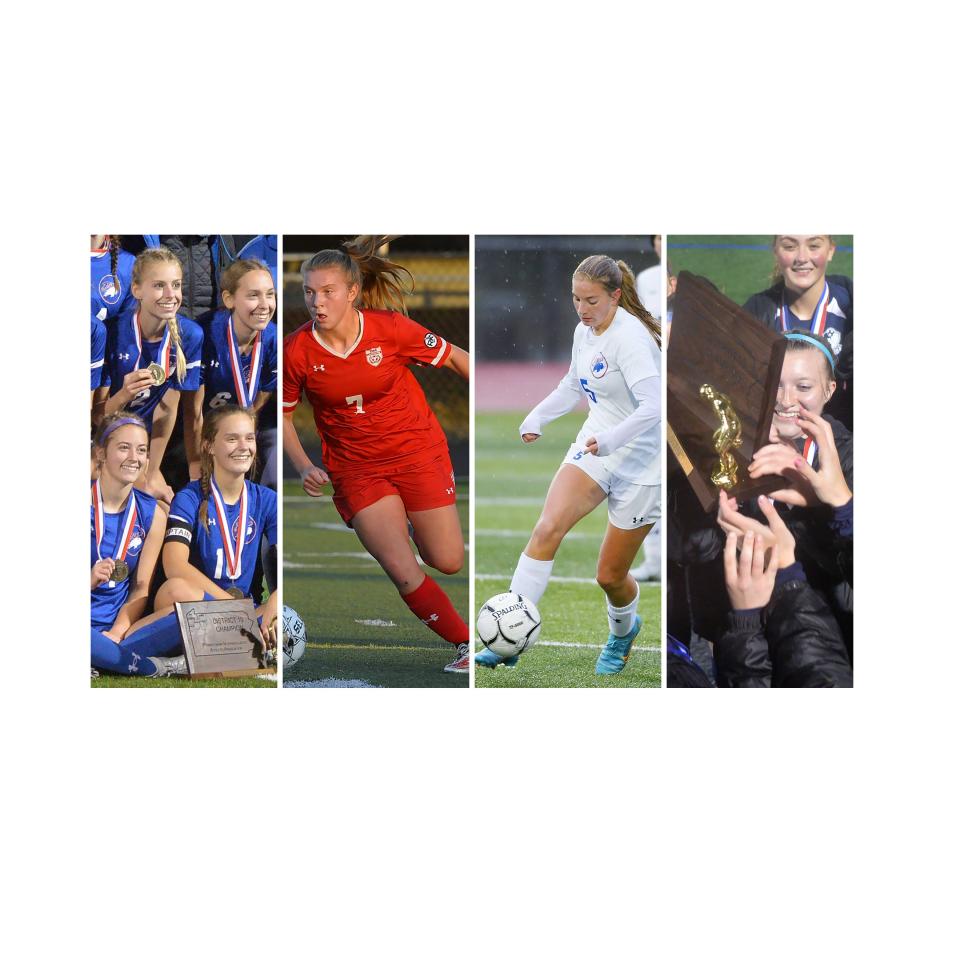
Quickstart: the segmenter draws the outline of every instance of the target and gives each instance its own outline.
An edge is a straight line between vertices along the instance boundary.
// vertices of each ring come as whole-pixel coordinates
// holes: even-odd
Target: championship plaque
[[[779,475],[751,480],[746,470],[756,450],[768,444],[786,342],[702,278],[681,271],[678,280],[667,358],[667,432],[669,445],[705,511],[716,510],[721,488],[733,497],[750,498],[782,488],[787,482]]]
[[[255,676],[275,672],[275,666],[269,666],[252,599],[181,602],[175,605],[182,636],[189,674],[192,678]]]

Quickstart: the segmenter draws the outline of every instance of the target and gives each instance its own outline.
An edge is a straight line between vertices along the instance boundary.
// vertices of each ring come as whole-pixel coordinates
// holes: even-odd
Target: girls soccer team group
[[[252,596],[258,604],[264,647],[276,646],[277,497],[274,490],[251,480],[258,454],[257,411],[271,405],[276,386],[275,279],[266,263],[236,258],[218,276],[223,308],[196,322],[179,315],[184,274],[178,256],[161,246],[150,246],[133,259],[112,236],[96,236],[92,244],[91,382],[94,429],[91,522],[91,662],[94,669],[153,677],[185,671],[173,606],[176,601]],[[387,237],[361,236],[302,263],[303,292],[310,319],[284,342],[283,445],[308,495],[318,498],[331,483],[336,509],[394,584],[409,610],[454,649],[447,671],[469,672],[468,625],[418,559],[445,575],[462,569],[464,548],[447,440],[408,365],[445,366],[467,379],[469,355],[406,316],[404,297],[410,274],[380,253]],[[852,619],[852,439],[845,423],[822,413],[840,383],[842,402],[831,407],[852,418],[852,284],[825,275],[834,247],[829,237],[776,237],[777,282],[746,307],[788,339],[770,445],[757,452],[749,474],[784,476],[785,488],[751,506],[722,495],[714,536],[726,535],[725,547],[705,550],[708,562],[721,554],[733,625],[715,644],[717,680],[725,685],[851,683]],[[569,373],[519,426],[522,443],[537,441],[545,426],[587,398],[590,414],[550,485],[541,515],[516,567],[510,589],[538,603],[547,588],[555,554],[570,528],[606,499],[609,520],[595,574],[606,598],[610,634],[596,662],[597,675],[622,672],[641,625],[637,612],[639,587],[630,573],[641,543],[660,516],[660,326],[641,304],[628,264],[597,254],[584,260],[573,274],[572,292],[577,321]],[[322,446],[322,467],[310,461],[291,418],[302,398],[310,404]],[[183,408],[182,469],[163,471],[179,406]],[[670,640],[677,677],[697,675],[684,638]],[[479,667],[517,666],[484,650],[475,657]],[[190,481],[175,495],[165,477],[185,473]],[[782,638],[821,616],[802,641]],[[154,589],[159,558],[165,581]],[[707,591],[693,602],[717,604]],[[272,430],[260,434],[272,446]]]
[[[258,458],[257,410],[270,407],[277,376],[275,280],[266,262],[239,257],[217,273],[222,308],[194,321],[182,315],[184,267],[177,255],[161,244],[149,245],[134,258],[113,235],[91,237],[91,396],[93,425],[91,511],[91,669],[144,677],[186,673],[180,632],[173,606],[178,601],[251,597],[257,603],[264,653],[276,645],[277,496],[274,490],[252,481]],[[168,450],[179,411],[182,416],[183,449]],[[177,493],[168,482],[167,476],[186,480]]]

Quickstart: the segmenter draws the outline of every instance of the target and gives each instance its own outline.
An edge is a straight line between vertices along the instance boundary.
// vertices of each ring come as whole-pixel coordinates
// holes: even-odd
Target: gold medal
[[[113,582],[117,583],[125,581],[129,575],[129,568],[126,562],[122,560],[117,560],[110,578]]]
[[[244,595],[243,591],[236,587],[228,588],[226,592],[234,599],[242,599]]]
[[[157,363],[153,362],[148,365],[147,370],[151,375],[156,386],[162,385],[166,379],[166,375],[162,366]]]

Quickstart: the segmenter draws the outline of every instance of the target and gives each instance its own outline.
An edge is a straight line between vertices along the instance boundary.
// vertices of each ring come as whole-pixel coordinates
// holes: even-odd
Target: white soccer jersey
[[[599,336],[583,324],[579,324],[574,335],[571,366],[564,380],[571,389],[583,390],[589,401],[589,415],[577,437],[577,443],[582,444],[592,436],[620,425],[639,406],[629,387],[652,376],[660,379],[661,350],[642,322],[622,308],[618,308],[610,326]],[[646,485],[655,485],[660,483],[660,429],[655,425],[605,458],[608,469],[623,479]]]

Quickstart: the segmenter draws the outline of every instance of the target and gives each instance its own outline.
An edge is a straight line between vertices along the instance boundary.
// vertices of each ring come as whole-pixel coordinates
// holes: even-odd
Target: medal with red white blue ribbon
[[[252,406],[258,392],[261,369],[261,332],[257,331],[253,344],[248,376],[244,379],[239,350],[233,328],[232,318],[227,322],[228,339],[231,368],[238,402],[241,407],[246,408]]]
[[[215,480],[211,476],[211,495],[213,499],[219,525],[226,558],[226,575],[229,580],[236,580],[242,575],[242,553],[246,532],[248,516],[248,505],[247,484],[244,480],[239,502],[240,508],[238,522],[238,532],[235,541],[232,535],[227,519],[227,512],[223,499]]]
[[[155,365],[163,369],[164,379],[169,378],[170,370],[171,336],[168,324],[162,339],[158,353],[159,363]],[[134,369],[139,369],[142,357],[142,334],[139,319],[139,311],[135,311],[132,320],[133,334],[137,349],[137,357]]]
[[[806,437],[803,443],[802,455],[808,464],[812,467],[817,454],[817,445],[812,437]]]
[[[137,517],[136,497],[131,489],[116,546],[111,556],[115,561],[114,571],[108,585],[112,588],[129,576],[129,567],[124,560],[131,540]],[[92,502],[94,513],[94,523],[95,541],[98,560],[102,560],[101,545],[104,533],[104,509],[99,478],[92,487]]]
[[[812,316],[809,328],[809,332],[822,336],[826,328],[827,307],[830,301],[829,286],[825,280],[823,290]],[[780,308],[778,308],[778,315],[781,325],[782,332],[787,332],[790,328],[787,323],[789,311],[784,298],[782,299]]]

